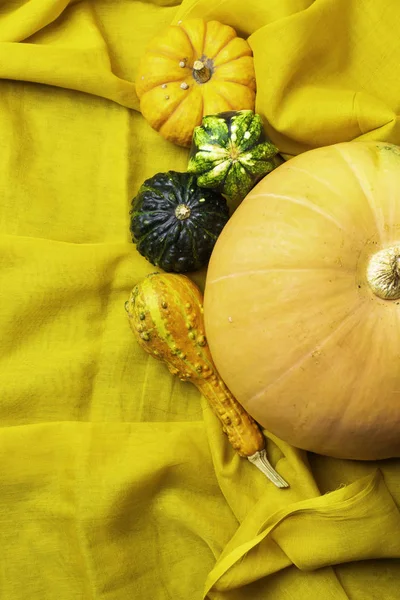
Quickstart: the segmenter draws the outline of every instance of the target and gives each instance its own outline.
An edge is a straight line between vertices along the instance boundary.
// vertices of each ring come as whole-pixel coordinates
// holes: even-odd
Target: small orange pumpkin
[[[239,38],[233,28],[215,21],[206,22],[202,18],[184,20],[178,25],[169,26],[163,33],[152,40],[140,63],[136,83],[136,89],[140,102],[141,112],[150,125],[164,137],[180,146],[190,147],[194,128],[201,124],[203,116],[231,110],[249,109],[254,110],[256,85],[252,51],[246,40]]]

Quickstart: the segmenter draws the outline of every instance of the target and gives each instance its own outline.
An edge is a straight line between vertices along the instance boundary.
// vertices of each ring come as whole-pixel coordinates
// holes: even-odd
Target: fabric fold
[[[166,26],[183,18],[218,19],[234,27],[253,47],[258,86],[257,107],[272,138],[288,157],[320,144],[351,139],[378,139],[400,143],[399,114],[400,84],[398,79],[400,6],[397,1],[321,0],[197,0],[117,1],[9,0],[0,6],[0,298],[0,599],[84,600],[176,600],[365,600],[370,597],[399,600],[400,485],[399,460],[363,463],[306,454],[265,432],[269,460],[291,486],[286,491],[275,488],[251,463],[234,452],[207,402],[193,385],[174,378],[163,364],[141,351],[128,325],[124,305],[133,286],[155,268],[136,252],[129,233],[129,204],[144,181],[158,172],[185,171],[189,152],[162,139],[141,116],[134,86],[138,63],[150,39]],[[205,269],[189,275],[203,288]]]
[[[55,21],[61,15],[68,5],[81,0],[21,0],[18,2],[5,2],[0,13],[0,42],[21,42],[30,37]]]
[[[206,587],[207,594],[214,585],[218,590],[228,589],[255,580],[248,578],[248,573],[256,573],[247,563],[251,561],[251,550],[269,536],[287,555],[288,565],[293,564],[301,570],[314,570],[339,563],[380,558],[400,558],[400,514],[384,483],[381,474],[377,472],[329,494],[300,502],[279,511],[270,517],[262,524],[256,537],[227,554],[225,549],[224,558],[219,560],[209,577]],[[265,555],[264,573],[257,572],[257,579],[272,573],[268,570],[268,549]],[[365,531],[372,535],[373,543],[365,545]],[[330,544],[334,541],[336,556],[332,555]]]

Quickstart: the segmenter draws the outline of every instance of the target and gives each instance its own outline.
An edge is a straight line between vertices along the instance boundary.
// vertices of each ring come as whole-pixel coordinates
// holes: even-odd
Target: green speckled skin
[[[212,190],[199,188],[193,174],[170,171],[166,173],[160,173],[145,181],[132,203],[130,225],[132,240],[136,245],[139,252],[151,263],[167,272],[183,273],[196,270],[207,264],[216,241],[229,217],[229,210],[226,200],[218,193]],[[190,209],[190,216],[180,221],[174,212],[180,204]]]
[[[267,139],[263,129],[261,117],[250,110],[234,111],[205,116],[202,121],[202,125],[195,128],[189,162],[188,171],[196,175],[198,185],[205,188],[218,190],[229,202],[232,208],[236,208],[256,183],[263,177],[283,162],[276,147]]]

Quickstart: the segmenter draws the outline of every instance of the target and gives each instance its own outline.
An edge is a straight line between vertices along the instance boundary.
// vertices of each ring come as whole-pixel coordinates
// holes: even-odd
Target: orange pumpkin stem
[[[199,83],[204,83],[208,81],[211,77],[211,71],[202,61],[198,60],[196,60],[193,65],[193,76],[195,80]]]

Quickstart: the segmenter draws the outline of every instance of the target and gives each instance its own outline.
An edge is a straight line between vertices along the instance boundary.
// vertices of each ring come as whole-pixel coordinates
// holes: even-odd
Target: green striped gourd
[[[232,211],[236,209],[238,205],[259,180],[283,162],[278,150],[272,142],[268,140],[264,132],[261,116],[250,110],[244,110],[220,113],[203,117],[201,125],[195,128],[193,138],[188,167],[188,171],[196,175],[198,186],[206,188],[211,188],[221,192],[228,202]]]

